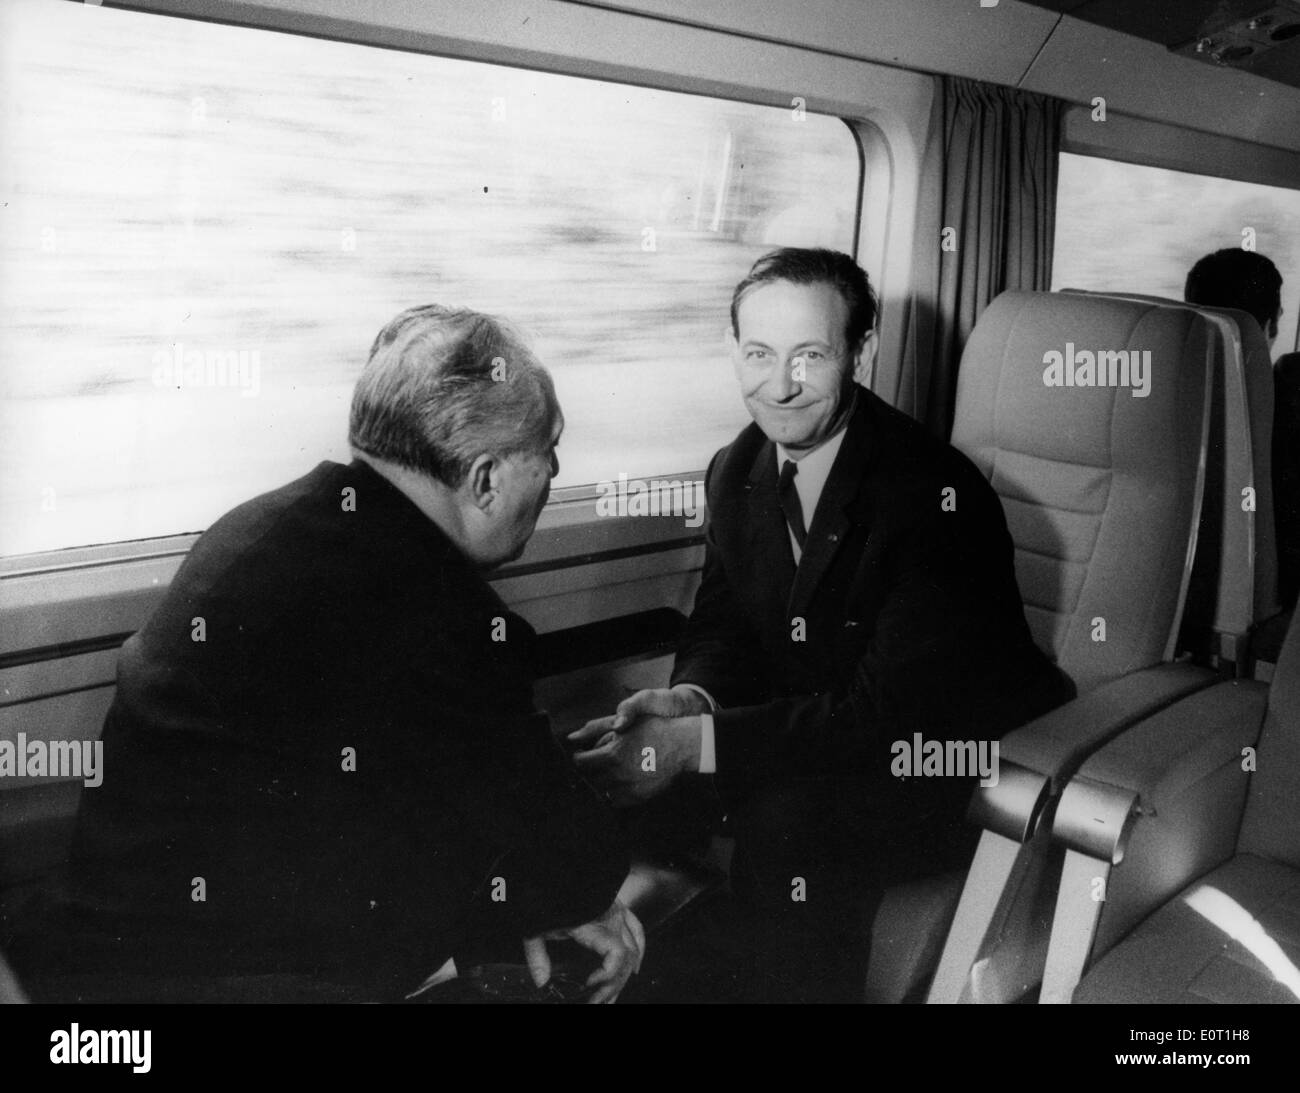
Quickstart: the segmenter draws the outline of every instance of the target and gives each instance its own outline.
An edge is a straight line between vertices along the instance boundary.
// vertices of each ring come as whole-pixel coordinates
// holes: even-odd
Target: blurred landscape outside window
[[[722,342],[731,290],[755,258],[775,245],[823,245],[854,252],[861,168],[856,138],[842,120],[782,109],[80,4],[5,2],[0,18],[0,556],[198,531],[235,504],[305,473],[324,458],[346,462],[350,391],[378,328],[404,307],[431,302],[469,306],[513,321],[552,370],[566,418],[556,487],[699,468],[748,421]]]
[[[1243,246],[1243,239],[1274,262],[1283,277],[1282,296],[1283,312],[1273,350],[1274,358],[1297,347],[1297,319],[1300,315],[1300,191],[1064,153],[1060,157],[1053,277],[1053,289],[1068,288],[1139,293],[1182,300],[1186,275],[1199,258],[1218,249]]]

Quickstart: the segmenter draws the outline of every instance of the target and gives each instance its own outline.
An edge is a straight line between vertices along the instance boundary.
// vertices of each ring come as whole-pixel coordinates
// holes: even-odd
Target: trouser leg
[[[865,800],[860,786],[837,780],[812,779],[786,782],[754,794],[731,810],[729,819],[736,841],[729,893],[703,898],[650,940],[644,974],[627,1000],[743,1002],[850,1002],[862,999],[869,943],[869,927],[881,894],[872,862],[869,822],[863,816]]]
[[[771,939],[770,966],[797,994],[807,1001],[860,1001],[869,953],[870,923],[881,894],[872,851],[864,790],[854,782],[831,779],[800,779],[761,790],[739,806],[732,815],[737,847],[730,872],[735,897],[766,923]]]

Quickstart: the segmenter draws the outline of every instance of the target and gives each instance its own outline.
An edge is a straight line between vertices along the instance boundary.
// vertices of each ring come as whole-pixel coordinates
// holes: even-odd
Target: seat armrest
[[[1221,683],[1178,701],[1111,742],[1088,758],[1079,771],[1080,776],[1138,793],[1145,812],[1166,804],[1198,786],[1209,773],[1228,760],[1241,760],[1243,748],[1253,746],[1258,739],[1268,700],[1268,685],[1244,679]]]
[[[1151,912],[1193,881],[1233,855],[1253,763],[1245,761],[1261,730],[1268,699],[1267,686],[1250,680],[1218,684],[1169,706],[1110,742],[1087,760],[1060,797],[1052,835],[1068,848],[1120,867],[1111,872],[1093,954],[1095,960]]]
[[[1208,670],[1184,664],[1163,664],[1129,674],[1097,688],[1008,733],[1000,742],[999,783],[975,790],[969,814],[973,822],[1023,843],[1031,836],[1049,798],[1058,795],[1088,757],[1107,742],[1171,704],[1216,682],[1220,677]]]
[[[1103,685],[1009,733],[1002,741],[1001,756],[1051,779],[1053,791],[1058,793],[1091,754],[1127,729],[1186,696],[1212,685],[1221,678],[1210,670],[1186,664],[1163,664],[1135,672]]]

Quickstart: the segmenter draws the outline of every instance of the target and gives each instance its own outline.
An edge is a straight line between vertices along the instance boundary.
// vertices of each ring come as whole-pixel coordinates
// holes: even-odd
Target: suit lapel
[[[848,424],[846,434],[818,502],[790,594],[788,613],[791,617],[804,615],[818,586],[838,553],[842,549],[849,530],[866,518],[867,500],[865,488],[867,466],[871,453],[872,431],[869,426],[869,409],[867,392],[859,391],[857,404]]]

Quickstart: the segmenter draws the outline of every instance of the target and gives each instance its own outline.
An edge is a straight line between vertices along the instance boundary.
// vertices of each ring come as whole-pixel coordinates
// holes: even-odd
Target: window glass
[[[0,185],[6,228],[0,235],[0,555],[200,530],[232,505],[305,472],[325,457],[345,461],[349,393],[377,329],[404,307],[433,301],[500,313],[521,328],[554,374],[567,421],[558,486],[699,467],[747,421],[721,341],[731,289],[755,257],[774,245],[827,245],[852,252],[861,173],[855,137],[838,118],[81,4],[0,4]]]
[[[1297,314],[1300,310],[1300,191],[1063,153],[1060,158],[1053,287],[1135,292],[1182,300],[1186,275],[1200,256],[1247,242],[1274,262],[1283,277],[1282,298],[1283,311],[1274,356],[1296,347]]]

